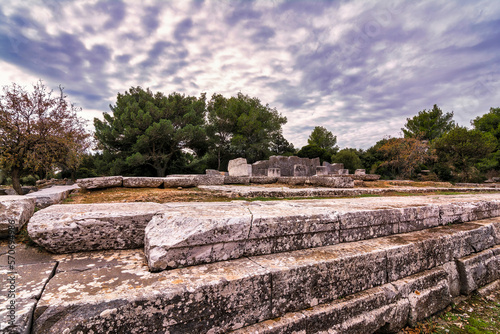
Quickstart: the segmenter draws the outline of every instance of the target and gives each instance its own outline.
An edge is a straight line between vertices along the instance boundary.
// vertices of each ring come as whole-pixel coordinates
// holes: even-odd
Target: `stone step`
[[[169,211],[155,215],[147,226],[145,236],[145,252],[151,271],[157,271],[184,266],[201,264],[249,256],[268,254],[304,249],[355,241],[408,232],[455,223],[500,216],[500,200],[484,196],[385,198],[375,199],[365,198],[329,200],[283,201],[240,203],[236,202],[223,205],[215,203],[198,205],[186,204],[171,205]]]
[[[291,332],[290,328],[305,329],[308,334],[324,331],[343,333],[367,327],[370,333],[379,328],[398,328],[421,319],[446,306],[460,291],[466,293],[477,286],[500,279],[500,234],[500,218],[432,228],[419,231],[373,239],[269,255],[256,256],[154,273],[149,271],[139,250],[115,251],[60,256],[55,276],[49,282],[35,308],[33,333],[75,333],[79,332],[112,333],[221,333],[240,329],[249,333],[260,333],[257,326],[263,326],[262,333]]]
[[[19,195],[7,195],[5,196],[0,196],[0,239],[12,237],[27,223],[34,212],[35,208],[35,199]]]

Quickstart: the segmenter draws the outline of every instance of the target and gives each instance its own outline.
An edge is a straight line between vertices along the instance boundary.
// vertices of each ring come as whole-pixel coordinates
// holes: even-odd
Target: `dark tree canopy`
[[[236,157],[244,157],[250,162],[266,159],[277,150],[290,150],[290,144],[284,141],[282,134],[282,125],[286,123],[286,118],[280,115],[276,109],[262,104],[258,98],[253,98],[238,92],[237,96],[227,99],[221,95],[214,94],[208,104],[208,123],[207,130],[212,143],[212,151],[217,157],[217,167],[219,168],[230,159]]]
[[[453,116],[453,112],[443,114],[442,110],[435,104],[432,109],[428,111],[425,109],[412,118],[407,118],[407,122],[402,130],[405,138],[416,138],[422,140],[428,140],[430,141],[440,137],[446,132],[450,130],[455,126],[455,122],[452,120]]]
[[[343,163],[345,169],[348,169],[350,173],[354,174],[356,169],[362,169],[363,165],[361,160],[355,149],[346,148],[341,150],[337,153],[333,155],[331,159],[333,163]]]
[[[30,92],[15,84],[3,88],[3,93],[0,97],[0,167],[11,175],[14,188],[18,194],[22,193],[20,182],[20,176],[32,173],[37,173],[44,177],[56,167],[62,166],[74,170],[79,164],[82,155],[89,146],[89,136],[84,127],[84,121],[77,116],[78,109],[68,102],[60,86],[60,94],[54,94],[40,81],[33,86],[33,91]]]
[[[155,170],[157,176],[165,176],[175,156],[181,154],[183,149],[189,149],[195,152],[202,150],[206,140],[204,125],[205,119],[205,97],[203,93],[199,98],[173,93],[167,96],[160,92],[154,93],[148,89],[144,90],[140,87],[133,87],[123,94],[118,93],[116,105],[110,107],[113,114],[104,114],[104,121],[94,119],[97,139],[100,147],[106,155],[112,154],[121,164],[123,169],[135,170],[149,166]]]
[[[500,108],[490,108],[490,112],[480,116],[476,117],[471,123],[473,124],[474,128],[480,131],[485,132],[491,133],[498,140],[500,140]]]
[[[475,172],[476,164],[490,155],[496,149],[496,140],[492,134],[479,131],[480,130],[470,130],[464,127],[456,127],[435,141],[435,148],[439,163],[445,165],[453,171],[463,181],[468,181]]]

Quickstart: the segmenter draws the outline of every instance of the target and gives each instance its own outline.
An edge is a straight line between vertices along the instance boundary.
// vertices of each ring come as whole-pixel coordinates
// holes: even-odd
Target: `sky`
[[[117,94],[137,86],[168,94],[175,92],[196,96],[206,91],[208,98],[216,92],[230,98],[240,92],[259,99],[288,118],[283,134],[297,149],[305,145],[314,126],[323,126],[337,136],[339,147],[369,148],[386,136],[400,137],[406,120],[436,104],[445,112],[454,112],[454,120],[460,125],[470,127],[471,120],[488,112],[491,107],[500,107],[500,0],[462,1],[437,0],[425,1],[262,1],[208,0],[203,1],[35,0],[0,0],[0,86],[19,84],[28,89],[40,79],[50,88],[64,87],[69,100],[82,109],[81,116],[89,121],[90,130],[94,118],[110,111],[109,105],[116,103]]]

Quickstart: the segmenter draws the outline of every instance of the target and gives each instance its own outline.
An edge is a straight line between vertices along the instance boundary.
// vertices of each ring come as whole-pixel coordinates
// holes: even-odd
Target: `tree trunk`
[[[11,174],[12,180],[13,189],[15,190],[17,194],[22,195],[23,195],[23,193],[20,182],[20,169],[15,167],[14,167]]]

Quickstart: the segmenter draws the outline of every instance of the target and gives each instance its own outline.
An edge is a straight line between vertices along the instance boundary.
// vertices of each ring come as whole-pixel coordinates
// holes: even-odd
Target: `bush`
[[[36,178],[32,175],[28,175],[30,176],[22,177],[21,180],[21,184],[27,186],[35,186],[36,184],[37,178]]]

